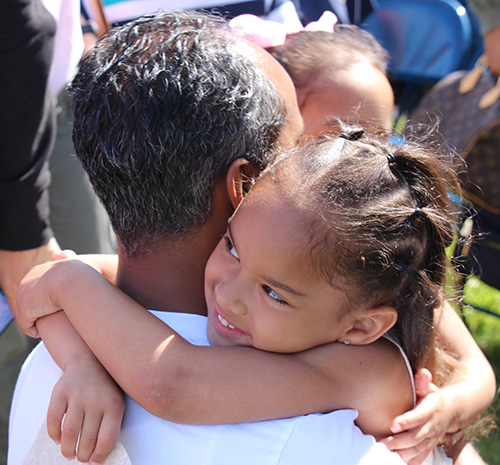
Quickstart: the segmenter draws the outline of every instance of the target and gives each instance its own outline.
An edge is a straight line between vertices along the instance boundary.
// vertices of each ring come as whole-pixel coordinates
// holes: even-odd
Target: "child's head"
[[[390,132],[394,99],[392,88],[385,74],[388,60],[387,53],[370,33],[362,30],[356,26],[336,25],[335,32],[313,31],[304,31],[288,36],[285,44],[272,50],[272,54],[285,68],[293,80],[296,89],[299,105],[305,124],[305,135],[316,137],[323,134],[339,134],[338,118],[348,122],[361,124],[373,133]]]
[[[213,343],[251,345],[269,351],[291,352],[338,340],[359,344],[371,343],[393,326],[414,368],[419,367],[432,340],[433,310],[439,304],[446,265],[445,247],[451,243],[453,237],[448,196],[448,170],[438,156],[414,145],[399,146],[368,138],[359,131],[336,138],[326,138],[282,156],[260,177],[233,217],[227,234],[218,246],[207,265],[206,292],[209,316],[209,336]]]

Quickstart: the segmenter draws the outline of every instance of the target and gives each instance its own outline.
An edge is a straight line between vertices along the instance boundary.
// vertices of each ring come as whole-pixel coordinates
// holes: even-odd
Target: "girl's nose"
[[[234,280],[229,281],[220,282],[216,289],[216,298],[217,302],[222,308],[230,311],[233,313],[243,315],[247,313],[247,307],[244,301],[244,297],[241,290],[237,284]]]

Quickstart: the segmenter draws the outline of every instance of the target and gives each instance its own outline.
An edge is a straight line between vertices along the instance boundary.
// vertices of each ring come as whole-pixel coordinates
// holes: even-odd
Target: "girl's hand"
[[[19,326],[22,331],[29,336],[35,338],[40,337],[36,325],[36,321],[40,318],[55,313],[61,309],[53,299],[52,287],[57,288],[59,278],[65,278],[71,265],[78,266],[79,262],[72,259],[49,262],[33,267],[22,280],[17,293],[17,309],[14,315]]]
[[[432,376],[428,370],[423,369],[418,371],[415,377],[416,392],[419,399],[414,409],[396,418],[391,425],[391,430],[394,435],[381,440],[389,449],[398,453],[408,465],[420,465],[434,447],[442,443],[450,423],[451,418],[448,418],[445,399],[441,390],[432,383]]]
[[[95,464],[102,464],[106,459],[118,440],[124,409],[124,397],[120,389],[98,361],[91,358],[87,358],[69,364],[53,391],[48,411],[47,422],[48,434],[56,443],[61,445],[61,452],[68,460],[77,457],[80,462]]]

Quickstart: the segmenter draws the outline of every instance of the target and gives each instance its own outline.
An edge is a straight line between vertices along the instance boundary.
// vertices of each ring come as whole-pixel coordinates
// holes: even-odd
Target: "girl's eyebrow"
[[[304,297],[306,295],[299,292],[287,285],[264,275],[263,274],[262,279],[268,283],[274,288],[278,288],[287,292],[293,295]],[[233,246],[237,250],[232,234],[231,227],[231,219],[228,219],[228,225],[227,232]]]
[[[305,294],[303,294],[299,292],[287,285],[283,283],[274,280],[274,279],[267,277],[264,275],[261,277],[274,288],[278,288],[296,296],[305,297]]]

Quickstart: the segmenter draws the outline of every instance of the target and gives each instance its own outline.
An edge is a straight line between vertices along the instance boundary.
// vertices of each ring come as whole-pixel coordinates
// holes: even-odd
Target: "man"
[[[86,60],[73,83],[75,118],[74,140],[76,150],[110,216],[119,244],[118,286],[147,308],[158,310],[155,314],[194,343],[206,344],[204,319],[203,270],[208,257],[226,228],[228,218],[235,208],[235,190],[245,190],[245,180],[251,178],[269,161],[273,149],[293,147],[302,132],[302,124],[292,84],[285,71],[264,51],[225,32],[223,21],[196,13],[174,12],[146,17],[113,32],[104,38]],[[336,452],[338,463],[361,463],[364,455],[375,463],[401,463],[400,459],[353,427],[352,419],[347,412],[249,424],[209,426],[178,425],[156,418],[129,399],[120,439],[133,463],[207,464],[282,463],[332,463]],[[43,424],[50,392],[60,373],[42,345],[32,356],[19,379],[12,411],[10,465],[24,464]],[[344,457],[338,452],[339,442],[330,440],[343,438]],[[42,384],[36,375],[41,372],[48,378]],[[313,420],[317,417],[325,419],[319,423]]]

